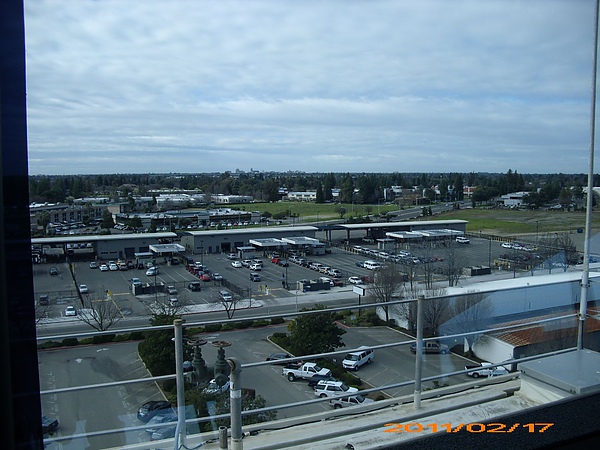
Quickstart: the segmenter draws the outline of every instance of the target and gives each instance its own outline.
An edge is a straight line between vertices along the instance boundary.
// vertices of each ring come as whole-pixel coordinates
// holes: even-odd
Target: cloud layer
[[[31,174],[74,174],[126,172],[208,172],[241,169],[323,172],[504,172],[510,168],[523,173],[588,172],[594,2],[590,0],[384,1],[301,1],[25,0],[30,170]]]

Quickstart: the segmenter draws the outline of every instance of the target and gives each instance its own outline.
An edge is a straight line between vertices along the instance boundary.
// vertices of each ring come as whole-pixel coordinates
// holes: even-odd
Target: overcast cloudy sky
[[[219,172],[231,170],[334,172],[458,172],[587,173],[592,69],[594,0],[502,0],[326,1],[88,0],[25,0],[30,174],[64,174],[170,172]]]

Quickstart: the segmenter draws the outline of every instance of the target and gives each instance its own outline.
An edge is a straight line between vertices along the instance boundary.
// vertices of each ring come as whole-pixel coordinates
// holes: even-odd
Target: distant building
[[[523,200],[524,196],[528,194],[527,192],[520,191],[522,192],[509,193],[501,196],[499,203],[506,207],[519,207],[523,204]]]
[[[288,200],[293,201],[316,201],[316,191],[295,191],[293,192],[288,192],[287,197]]]
[[[229,204],[250,203],[254,201],[253,196],[235,195],[213,194],[211,197],[211,201],[216,204]]]

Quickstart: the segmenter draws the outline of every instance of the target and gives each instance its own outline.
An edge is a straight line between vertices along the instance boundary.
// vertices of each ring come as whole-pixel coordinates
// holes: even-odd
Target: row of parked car
[[[291,358],[290,354],[282,353],[271,354],[267,359],[269,361],[276,361],[275,364],[284,366],[282,369],[282,375],[292,382],[301,379],[308,381],[308,386],[313,388],[315,395],[321,398],[330,397],[329,403],[334,409],[350,406],[372,403],[372,399],[366,398],[359,394],[356,388],[347,386],[345,383],[333,377],[332,373],[329,369],[323,368],[313,362],[300,362],[286,363],[286,359]],[[370,364],[374,358],[374,351],[366,347],[360,347],[357,351],[347,354],[342,362],[342,366],[346,369],[355,371],[366,364]]]

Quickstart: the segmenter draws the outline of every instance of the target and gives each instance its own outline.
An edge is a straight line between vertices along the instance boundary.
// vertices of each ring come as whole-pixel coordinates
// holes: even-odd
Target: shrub
[[[89,345],[93,343],[93,339],[91,338],[83,338],[79,341],[80,345]]]
[[[64,340],[63,338],[62,345],[65,346],[76,346],[80,343],[79,342],[77,338],[65,338]]]
[[[113,342],[114,339],[116,335],[114,334],[106,334],[108,335],[103,335],[93,336],[92,339],[92,343],[95,344],[99,344]]]
[[[269,321],[265,319],[260,319],[262,320],[255,320],[254,323],[253,321],[251,326],[254,327],[262,327],[267,326],[271,323]]]
[[[249,328],[253,323],[254,322],[248,320],[246,321],[235,322],[235,327],[241,329]]]
[[[59,342],[55,341],[46,341],[38,345],[38,348],[41,349],[46,349],[55,348],[63,346],[63,344]]]
[[[127,341],[131,339],[131,334],[129,333],[124,333],[122,334],[117,334],[113,340],[113,342],[118,342]]]
[[[271,318],[271,324],[274,325],[281,324],[285,322],[285,320],[281,317],[273,317],[275,318]]]
[[[176,389],[176,380],[174,379],[168,379],[170,380],[165,380],[162,385],[164,391],[169,392],[174,392]]]
[[[139,331],[133,331],[135,332],[131,332],[129,338],[131,340],[143,340],[144,338],[143,332]]]
[[[226,323],[221,326],[221,331],[227,331],[234,330],[235,328],[232,323]]]
[[[185,331],[186,336],[190,336],[191,337],[200,334],[204,332],[204,328],[201,326],[197,326],[199,327],[195,327],[187,328]]]
[[[221,330],[222,328],[222,324],[220,323],[216,323],[212,324],[207,324],[204,328],[206,333],[207,332],[217,332]]]

